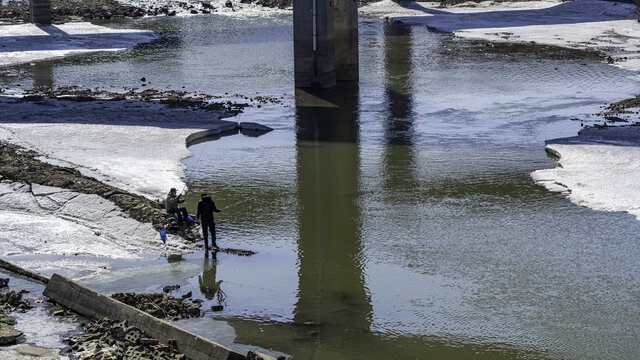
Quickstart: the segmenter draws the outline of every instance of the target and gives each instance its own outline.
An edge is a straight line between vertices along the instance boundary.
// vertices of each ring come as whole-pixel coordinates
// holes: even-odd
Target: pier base
[[[52,17],[51,10],[51,0],[30,0],[30,19],[31,23],[46,25],[51,24]]]

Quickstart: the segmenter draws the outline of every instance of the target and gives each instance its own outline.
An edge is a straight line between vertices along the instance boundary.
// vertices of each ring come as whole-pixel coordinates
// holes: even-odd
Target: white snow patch
[[[168,236],[166,249],[158,234],[151,224],[141,223],[129,217],[118,207],[111,202],[96,195],[83,194],[61,189],[33,185],[33,193],[29,185],[13,182],[1,182],[0,187],[0,219],[0,257],[15,254],[41,254],[74,256],[79,255],[111,258],[116,259],[139,259],[145,256],[157,256],[169,249],[173,252],[186,252],[188,247],[178,237]]]
[[[3,46],[2,52],[0,52],[0,66],[5,66],[90,52],[105,51],[116,51],[125,49],[140,43],[151,41],[157,37],[152,31],[133,29],[116,29],[95,25],[85,22],[77,22],[58,25],[38,25],[32,24],[0,25],[0,36]]]
[[[640,148],[631,146],[566,144],[552,144],[547,146],[552,151],[560,156],[557,168],[538,170],[532,173],[532,178],[539,184],[545,186],[548,190],[562,193],[575,203],[598,211],[627,212],[635,216],[640,221],[640,167]]]
[[[619,60],[615,65],[632,70],[640,70],[640,62],[637,55],[633,54],[629,60],[624,59],[640,49],[640,25],[636,19],[635,5],[631,4],[594,0],[582,0],[570,2],[552,1],[542,1],[502,3],[484,2],[478,4],[468,3],[446,8],[439,8],[437,3],[418,3],[411,1],[400,1],[384,0],[364,7],[360,10],[365,14],[392,18],[403,23],[423,25],[439,31],[454,33],[456,37],[496,42],[525,43],[560,46],[569,48],[598,50]]]
[[[187,167],[180,160],[193,155],[185,146],[185,140],[187,136],[202,129],[171,129],[149,126],[122,126],[91,124],[1,124],[0,129],[0,140],[7,140],[44,155],[41,160],[49,163],[78,169],[83,175],[90,176],[116,187],[152,198],[163,198],[171,187],[183,189],[185,185],[181,179]]]

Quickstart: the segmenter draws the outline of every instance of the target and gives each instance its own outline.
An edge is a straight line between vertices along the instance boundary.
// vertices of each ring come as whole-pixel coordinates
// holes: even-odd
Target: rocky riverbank
[[[129,17],[140,17],[148,14],[146,10],[133,6],[124,4],[115,0],[96,0],[86,1],[64,0],[52,0],[52,16],[54,24],[71,20],[88,19],[105,19]],[[29,1],[21,1],[11,0],[7,4],[0,6],[0,19],[5,21],[9,20],[13,22],[29,22]]]
[[[184,108],[193,110],[212,111],[221,112],[226,118],[238,115],[246,108],[253,105],[260,107],[265,104],[283,104],[282,99],[276,97],[259,95],[251,96],[240,94],[229,94],[221,95],[199,94],[176,90],[159,90],[152,88],[145,88],[151,83],[145,78],[140,78],[140,87],[127,87],[118,92],[96,88],[91,89],[75,86],[63,86],[55,88],[38,88],[28,89],[21,93],[22,96],[16,98],[17,103],[26,101],[35,102],[50,99],[81,102],[94,101],[140,101],[163,104],[171,108]],[[6,93],[5,89],[0,88],[0,95]],[[237,100],[232,101],[233,97]]]
[[[596,114],[596,115],[604,117],[608,122],[616,122],[633,123],[633,125],[640,125],[640,103],[640,95],[636,95],[635,97],[625,99],[608,104],[602,107],[602,111]]]

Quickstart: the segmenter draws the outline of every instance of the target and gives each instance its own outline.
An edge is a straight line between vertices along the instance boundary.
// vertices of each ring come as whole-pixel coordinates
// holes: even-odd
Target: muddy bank
[[[117,92],[100,89],[90,89],[74,86],[64,86],[53,89],[41,88],[28,89],[23,92],[21,97],[16,98],[15,102],[37,102],[47,99],[81,102],[98,101],[140,101],[163,104],[170,108],[186,108],[194,110],[222,112],[225,117],[238,115],[244,109],[250,105],[249,103],[229,100],[223,101],[216,101],[224,98],[224,96],[201,94],[195,94],[184,91],[147,89],[139,87],[126,88],[121,92]],[[281,104],[281,100],[276,98],[261,96],[250,97],[237,94],[235,96],[247,101],[262,104],[270,103]],[[143,87],[149,83],[143,77],[140,81]],[[7,90],[0,89],[0,95]]]
[[[610,123],[614,123],[618,122],[623,123],[629,123],[633,122],[633,125],[640,125],[640,95],[637,95],[632,98],[625,99],[602,106],[602,110],[594,115],[602,116]]]
[[[158,201],[151,200],[141,195],[134,194],[106,184],[94,178],[82,175],[79,171],[70,168],[49,164],[35,158],[40,155],[32,151],[28,151],[16,145],[0,141],[0,180],[10,180],[14,182],[23,182],[29,184],[36,184],[72,190],[76,192],[87,194],[95,194],[114,203],[133,219],[145,223],[151,223],[155,229],[161,230],[174,219],[172,215],[167,214],[163,205]],[[186,239],[192,241],[198,240],[200,236],[195,226],[181,227],[177,229],[167,229],[169,233],[177,234]]]

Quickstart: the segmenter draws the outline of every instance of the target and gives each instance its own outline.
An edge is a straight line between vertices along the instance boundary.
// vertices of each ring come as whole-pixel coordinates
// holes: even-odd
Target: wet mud
[[[187,108],[193,110],[222,112],[225,117],[239,115],[250,103],[227,100],[218,102],[223,96],[203,94],[192,94],[185,91],[148,89],[134,88],[125,88],[123,92],[114,92],[101,89],[90,89],[74,86],[64,86],[53,89],[39,88],[25,90],[20,97],[16,98],[15,102],[38,102],[47,99],[52,99],[64,101],[86,102],[93,101],[139,101],[162,104],[170,108]],[[280,99],[261,96],[257,97],[251,97],[236,95],[244,100],[261,104],[272,103],[281,103]],[[147,84],[141,81],[142,86]]]

